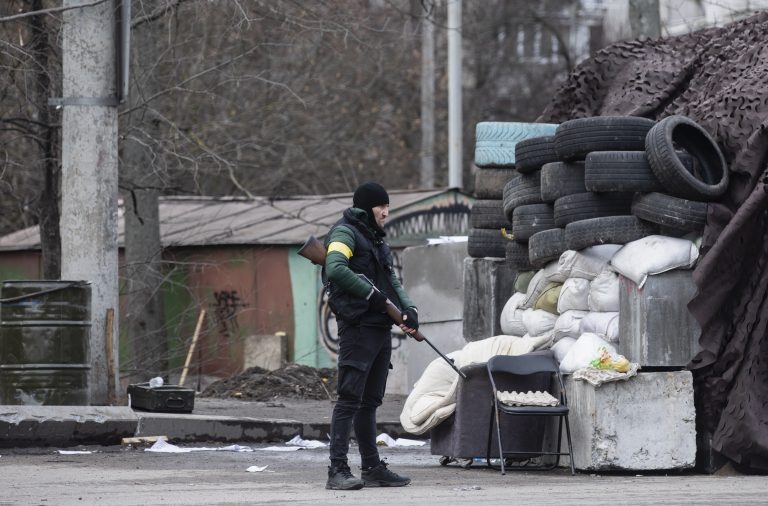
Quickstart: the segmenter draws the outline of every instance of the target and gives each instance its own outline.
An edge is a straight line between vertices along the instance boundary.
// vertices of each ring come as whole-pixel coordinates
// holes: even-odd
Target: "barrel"
[[[89,345],[91,322],[91,287],[87,282],[75,281],[0,281],[0,405],[88,405]]]

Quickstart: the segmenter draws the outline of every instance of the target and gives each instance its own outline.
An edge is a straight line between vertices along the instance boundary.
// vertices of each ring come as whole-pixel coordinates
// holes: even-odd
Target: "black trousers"
[[[340,331],[337,392],[338,398],[333,410],[331,424],[330,460],[333,465],[347,462],[350,433],[353,425],[360,452],[362,467],[370,467],[378,465],[380,460],[376,442],[376,409],[382,404],[391,357],[391,340],[390,327],[345,326]]]

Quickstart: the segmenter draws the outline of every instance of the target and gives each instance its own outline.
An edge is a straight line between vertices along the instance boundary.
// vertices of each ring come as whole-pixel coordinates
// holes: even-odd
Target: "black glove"
[[[374,312],[381,313],[386,312],[387,306],[387,298],[380,292],[374,289],[369,298],[369,309]]]
[[[403,324],[412,329],[417,330],[419,326],[417,309],[412,306],[406,309],[402,314],[403,320]]]

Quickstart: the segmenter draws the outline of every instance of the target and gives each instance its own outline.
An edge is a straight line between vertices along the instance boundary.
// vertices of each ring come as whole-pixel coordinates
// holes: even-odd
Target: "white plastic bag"
[[[526,297],[526,293],[518,293],[512,295],[502,310],[500,318],[500,327],[503,334],[517,336],[523,336],[527,331],[522,319],[523,310],[519,307]]]
[[[619,278],[618,274],[606,266],[591,282],[590,286],[588,300],[588,307],[590,311],[597,312],[612,312],[619,311],[619,295],[620,291]]]
[[[695,263],[699,255],[698,249],[694,243],[686,239],[657,235],[651,235],[626,244],[611,260],[611,264],[616,271],[635,282],[641,289],[649,275],[657,274],[678,268],[691,268]]]
[[[585,311],[589,310],[588,301],[590,281],[582,278],[569,278],[563,283],[558,300],[557,307],[558,314],[562,314],[570,310]]]
[[[573,372],[578,369],[589,366],[590,362],[600,356],[600,347],[605,347],[611,355],[617,355],[616,348],[595,334],[589,333],[585,333],[580,336],[576,342],[572,345],[563,359],[560,363],[560,371],[567,374]]]
[[[619,343],[619,320],[620,316],[619,312],[590,312],[580,320],[580,331],[583,333],[592,333],[596,334],[610,343]]]
[[[555,322],[557,319],[557,315],[552,314],[544,310],[527,309],[523,311],[522,318],[524,326],[527,330],[527,334],[531,336],[541,336],[554,328]]]
[[[577,338],[582,334],[581,328],[581,319],[589,313],[585,311],[570,310],[563,313],[557,318],[553,331],[553,339],[556,342],[566,337]]]

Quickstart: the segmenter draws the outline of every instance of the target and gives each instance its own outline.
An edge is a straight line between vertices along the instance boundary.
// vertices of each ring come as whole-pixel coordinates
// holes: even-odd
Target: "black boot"
[[[363,469],[361,477],[367,487],[395,487],[406,486],[411,482],[410,478],[400,476],[393,472],[387,469],[387,463],[383,460],[376,466]]]
[[[339,463],[328,467],[328,479],[326,485],[326,489],[341,490],[357,490],[363,488],[364,484],[363,480],[356,478],[352,473],[347,463]]]

